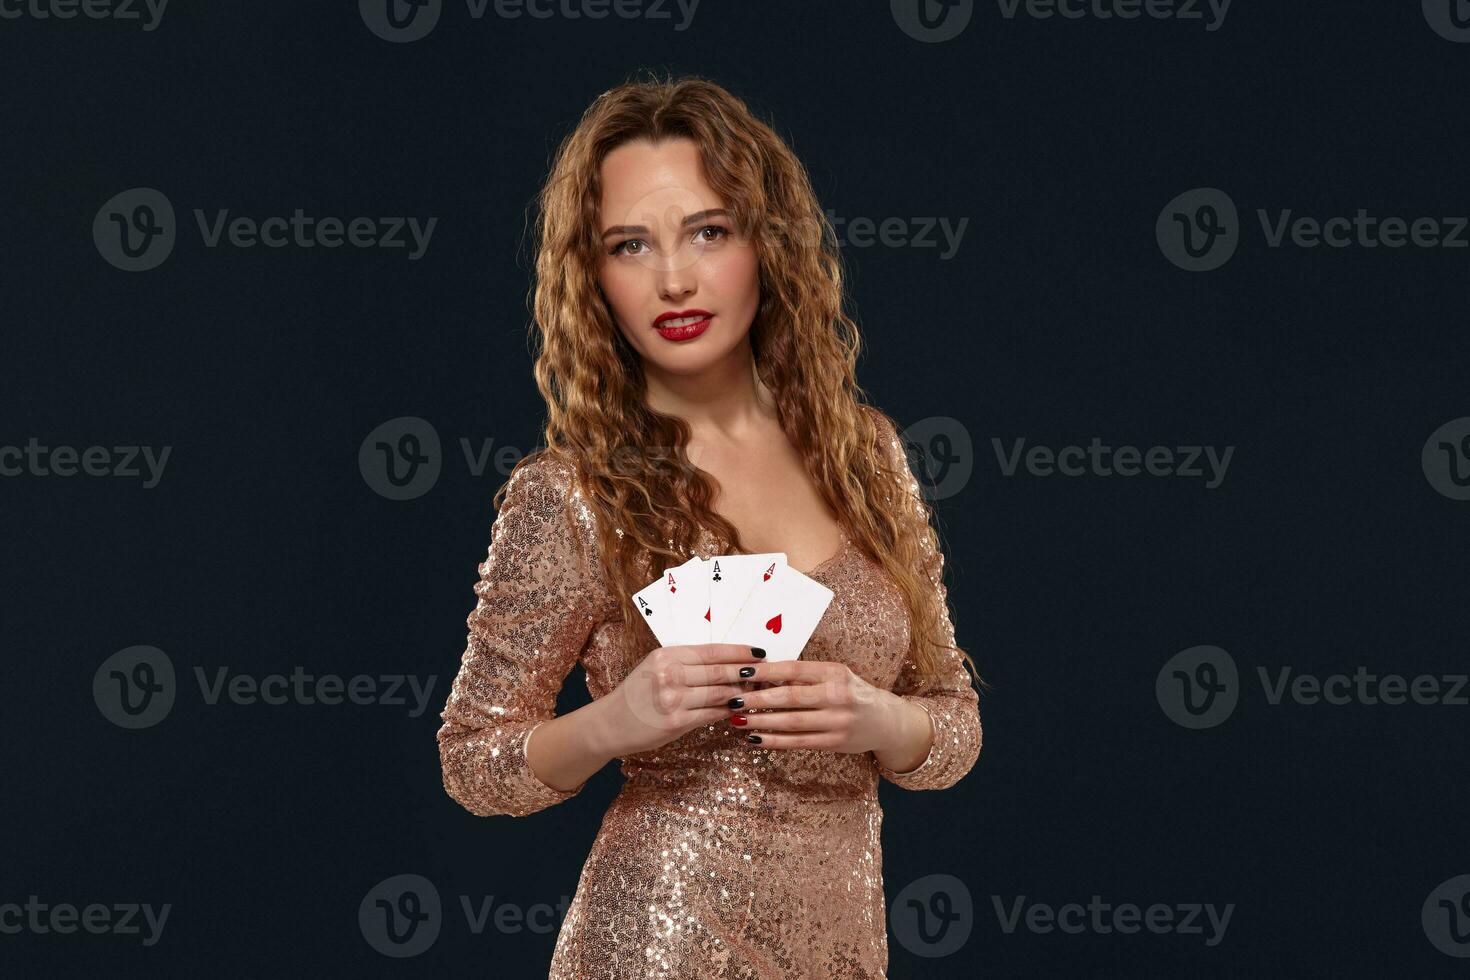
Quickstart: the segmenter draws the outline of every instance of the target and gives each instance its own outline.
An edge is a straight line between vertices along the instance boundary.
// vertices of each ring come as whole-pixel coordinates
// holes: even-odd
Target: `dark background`
[[[458,439],[532,449],[542,424],[526,343],[526,213],[555,146],[594,97],[643,68],[709,76],[751,102],[808,165],[823,204],[845,218],[969,218],[960,249],[845,245],[866,352],[858,380],[900,425],[949,416],[973,439],[973,478],[937,501],[960,640],[995,687],[981,698],[986,744],[974,771],[949,791],[913,794],[883,783],[886,894],[934,872],[965,882],[974,933],[955,956],[926,960],[889,936],[892,977],[1463,975],[1466,963],[1434,948],[1420,910],[1438,884],[1467,872],[1466,706],[1268,703],[1255,672],[1442,674],[1466,670],[1470,504],[1436,492],[1419,461],[1430,432],[1470,413],[1465,306],[1470,249],[1268,246],[1254,214],[1448,216],[1470,213],[1464,97],[1470,47],[1438,36],[1417,3],[1235,3],[1218,31],[1201,21],[1007,18],[989,1],[953,40],[923,44],[901,30],[887,3],[701,3],[688,30],[667,19],[472,18],[459,0],[425,39],[395,45],[372,34],[354,4],[171,4],[156,31],[113,20],[0,19],[2,445],[173,447],[163,479],[12,474],[0,479],[5,653],[0,902],[173,904],[163,936],[0,933],[0,966],[8,976],[544,975],[556,934],[468,929],[457,897],[527,906],[568,897],[620,774],[610,765],[575,799],[526,819],[471,817],[443,793],[433,734],[459,657],[502,474],[467,469]],[[310,215],[438,217],[427,254],[410,262],[402,249],[204,248],[192,209],[263,218],[303,208]],[[990,441],[1085,445],[1095,436],[1112,445],[1237,447],[1226,479],[1002,476]],[[425,713],[402,706],[204,703],[192,669],[436,678]],[[1235,905],[1226,936],[1003,931],[993,904],[1089,902]],[[1224,189],[1241,209],[1240,249],[1216,271],[1187,273],[1164,258],[1153,228],[1166,202],[1196,186]],[[1222,725],[1191,731],[1165,717],[1154,682],[1170,656],[1202,643],[1228,650],[1241,670],[1240,705]],[[104,718],[90,691],[103,660],[131,645],[157,646],[179,670],[178,700],[164,722],[132,732]],[[159,188],[178,210],[179,240],[152,271],[125,273],[102,259],[90,229],[105,201],[133,187]],[[399,873],[424,875],[446,905],[438,942],[408,960],[381,956],[358,929],[358,905],[376,884]],[[356,460],[366,434],[406,414],[429,420],[444,443],[444,471],[429,494],[393,502],[369,487]],[[587,700],[579,669],[564,692],[563,710]]]

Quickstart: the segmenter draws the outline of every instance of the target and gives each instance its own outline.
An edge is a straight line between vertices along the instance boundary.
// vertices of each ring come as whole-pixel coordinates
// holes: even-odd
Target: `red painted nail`
[[[742,714],[732,714],[730,721],[733,725],[739,726],[743,726],[747,724],[747,716]]]

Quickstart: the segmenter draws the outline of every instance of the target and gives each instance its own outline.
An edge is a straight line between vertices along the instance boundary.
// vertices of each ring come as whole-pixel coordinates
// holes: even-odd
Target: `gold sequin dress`
[[[910,698],[929,712],[935,735],[931,752],[918,768],[902,774],[880,767],[872,753],[764,749],[745,740],[746,730],[723,721],[693,730],[657,750],[628,756],[620,762],[625,783],[605,814],[558,936],[549,976],[555,980],[663,978],[766,980],[886,977],[887,947],[877,784],[880,777],[909,790],[944,790],[965,775],[976,761],[982,739],[977,696],[960,656],[950,652],[943,682],[919,687],[906,655],[910,624],[897,587],[846,535],[837,555],[807,573],[836,594],[801,658],[845,663],[867,682]],[[560,791],[540,781],[526,762],[526,746],[537,725],[554,716],[557,692],[579,660],[593,698],[605,696],[624,676],[615,641],[621,597],[609,593],[594,562],[577,558],[576,538],[596,556],[595,519],[566,461],[545,455],[514,473],[493,526],[487,560],[480,567],[467,644],[437,732],[444,786],[451,797],[473,814],[524,816],[565,801],[582,790]],[[882,421],[889,447],[919,507],[917,487],[892,424]],[[923,569],[944,598],[942,553],[929,551]],[[726,543],[705,530],[701,555],[722,554]],[[953,626],[945,614],[944,636],[953,641]]]

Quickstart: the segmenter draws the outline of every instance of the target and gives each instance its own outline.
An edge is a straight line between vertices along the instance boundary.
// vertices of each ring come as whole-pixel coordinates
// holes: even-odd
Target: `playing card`
[[[709,563],[708,589],[710,621],[709,642],[723,642],[723,638],[756,584],[767,582],[772,578],[776,565],[785,565],[787,561],[786,553],[765,553],[715,556]]]
[[[665,579],[672,577],[675,587],[672,597],[673,603],[673,617],[676,623],[675,632],[677,644],[704,644],[710,642],[709,593],[711,560],[694,556],[684,564],[666,572]]]
[[[834,597],[830,589],[783,563],[773,566],[771,577],[755,584],[722,641],[762,647],[767,651],[766,662],[796,660]]]
[[[658,579],[646,586],[631,598],[662,646],[669,646],[708,642],[708,623],[702,617],[707,607],[708,576],[703,567],[704,562],[696,556],[684,564],[668,570]]]

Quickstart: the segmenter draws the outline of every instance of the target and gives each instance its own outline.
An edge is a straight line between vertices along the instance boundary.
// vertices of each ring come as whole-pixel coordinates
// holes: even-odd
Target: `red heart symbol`
[[[781,614],[779,613],[774,617],[765,623],[765,628],[775,634],[779,634],[782,627],[781,618]]]

